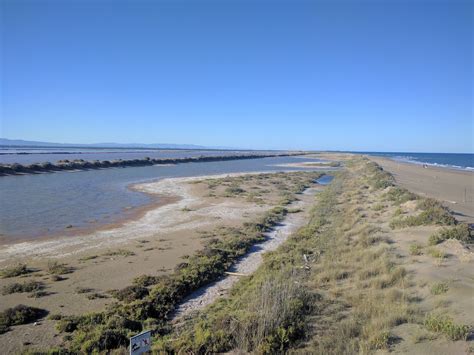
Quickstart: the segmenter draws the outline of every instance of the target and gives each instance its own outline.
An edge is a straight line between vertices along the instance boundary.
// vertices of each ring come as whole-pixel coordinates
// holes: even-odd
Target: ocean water
[[[387,157],[396,161],[407,162],[417,164],[423,164],[453,169],[462,170],[474,171],[474,154],[464,153],[411,153],[389,152],[391,153],[383,152],[361,152],[359,153],[370,155]]]

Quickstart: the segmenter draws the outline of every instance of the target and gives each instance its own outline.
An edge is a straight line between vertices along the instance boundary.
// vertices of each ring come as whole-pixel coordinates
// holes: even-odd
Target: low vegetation
[[[446,293],[449,289],[449,287],[447,283],[443,282],[438,282],[440,283],[435,283],[431,288],[431,294],[436,295],[438,295]]]
[[[423,251],[423,247],[419,244],[415,243],[411,244],[410,243],[409,250],[411,255],[416,256],[421,255],[423,254],[422,249]]]
[[[0,271],[0,276],[3,278],[8,278],[15,277],[27,274],[31,272],[30,268],[29,270],[26,264],[21,264],[21,263],[16,265],[8,267]]]
[[[472,241],[470,230],[468,224],[462,223],[456,226],[447,228],[443,228],[439,231],[430,236],[429,241],[429,245],[436,245],[441,243],[449,239],[455,239],[464,242],[468,243]]]
[[[399,228],[426,225],[454,225],[457,223],[455,219],[451,214],[447,208],[442,205],[439,201],[433,199],[426,198],[418,200],[417,206],[418,214],[402,217],[394,218],[389,225],[393,228]]]
[[[73,268],[65,264],[61,263],[57,261],[49,261],[47,266],[47,270],[49,274],[56,275],[61,275],[71,273],[73,272]]]
[[[425,327],[430,331],[443,334],[453,341],[460,340],[466,340],[470,332],[470,327],[466,325],[457,324],[448,316],[439,315],[435,314],[429,314],[426,318],[424,322]]]
[[[132,251],[131,251],[124,249],[117,249],[119,250],[115,250],[104,253],[103,256],[111,257],[116,256],[121,256],[126,257],[133,256],[136,254]]]
[[[441,250],[437,248],[433,247],[432,247],[428,249],[428,254],[434,258],[439,259],[444,259],[447,257],[446,253],[445,253]]]
[[[27,281],[23,283],[14,283],[7,285],[2,288],[2,295],[5,295],[17,293],[22,293],[38,291],[43,289],[45,285],[41,282],[37,281],[30,280],[32,281]]]
[[[385,195],[386,199],[392,202],[396,205],[400,205],[406,202],[410,201],[417,200],[417,196],[406,189],[398,186],[393,186]]]
[[[4,311],[0,313],[0,334],[6,333],[10,328],[12,326],[30,323],[46,316],[47,315],[47,311],[37,308],[26,306],[21,304],[12,308],[9,308]]]
[[[272,354],[284,352],[294,347],[305,353],[335,354],[365,352],[390,348],[394,338],[390,331],[391,327],[404,323],[419,321],[419,316],[406,290],[409,284],[408,275],[405,269],[397,264],[396,259],[390,252],[390,247],[377,225],[368,224],[363,217],[370,207],[364,204],[366,194],[391,186],[391,179],[365,186],[364,182],[375,175],[379,179],[387,178],[386,174],[365,161],[347,163],[357,170],[350,176],[343,172],[319,195],[317,204],[312,211],[308,225],[300,230],[276,251],[265,255],[263,265],[250,277],[242,280],[234,287],[230,296],[219,300],[193,318],[173,333],[160,337],[155,346],[155,351],[182,353],[226,352],[230,351]]]

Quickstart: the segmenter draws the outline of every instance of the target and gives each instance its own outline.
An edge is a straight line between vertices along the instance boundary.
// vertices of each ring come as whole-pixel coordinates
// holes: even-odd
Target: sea
[[[434,166],[458,170],[474,171],[474,154],[470,153],[418,153],[396,152],[357,152],[357,153],[375,156],[387,157],[393,160],[403,162],[424,165]]]

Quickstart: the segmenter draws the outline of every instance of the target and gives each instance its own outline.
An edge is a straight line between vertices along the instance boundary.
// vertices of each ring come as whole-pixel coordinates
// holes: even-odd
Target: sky
[[[0,0],[1,66],[0,136],[4,138],[73,143],[119,142],[124,143],[175,143],[260,149],[294,149],[435,152],[474,152],[473,101],[473,2],[469,0],[358,0],[287,0],[229,0],[223,1],[149,0],[54,0]]]

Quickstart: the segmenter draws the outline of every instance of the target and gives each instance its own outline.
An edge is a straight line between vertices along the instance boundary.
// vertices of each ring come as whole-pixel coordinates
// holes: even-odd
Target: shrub
[[[390,222],[390,228],[397,228],[414,226],[427,225],[455,225],[456,221],[447,208],[443,206],[437,201],[433,199],[424,199],[419,202],[417,208],[423,210],[418,214],[413,216],[409,216],[404,218],[396,218]]]
[[[401,216],[403,213],[403,211],[399,206],[394,212],[393,216],[396,217]]]
[[[56,282],[65,280],[67,278],[62,277],[59,275],[52,275],[51,278],[52,281]]]
[[[39,298],[47,296],[52,294],[46,291],[40,290],[35,290],[37,291],[33,291],[30,295],[27,296],[30,298]]]
[[[83,287],[76,287],[75,292],[79,294],[83,294],[95,291],[91,288]]]
[[[422,253],[422,249],[421,245],[417,244],[411,244],[409,248],[410,254],[413,255],[421,255]]]
[[[26,264],[21,264],[21,263],[14,266],[8,267],[0,271],[0,276],[3,278],[9,278],[18,276],[26,274],[31,272],[32,271],[27,268]]]
[[[379,331],[381,332],[377,332],[369,338],[369,345],[370,349],[378,350],[381,349],[386,349],[388,348],[390,344],[391,334],[387,331]]]
[[[224,195],[227,197],[231,197],[240,195],[244,193],[245,191],[245,190],[238,186],[234,185],[227,187],[224,192]]]
[[[95,292],[89,294],[85,297],[90,300],[99,299],[107,298],[107,296],[106,295]]]
[[[277,274],[263,273],[258,277],[249,281],[248,287],[239,289],[231,300],[221,299],[214,305],[209,313],[201,314],[192,327],[185,330],[174,343],[168,345],[172,348],[162,349],[170,352],[174,351],[178,353],[201,353],[204,348],[206,352],[215,353],[225,352],[235,348],[245,352],[251,352],[271,354],[276,353],[282,353],[304,332],[306,325],[304,321],[305,315],[309,313],[315,300],[315,296],[311,294],[299,283],[294,281],[298,279],[295,271],[287,270]]]
[[[380,211],[384,209],[385,207],[383,203],[379,203],[375,205],[374,204],[373,210],[376,211]]]
[[[136,255],[135,254],[135,253],[131,251],[123,249],[117,249],[119,250],[111,251],[110,251],[104,254],[104,256],[122,256],[127,257]]]
[[[443,259],[447,257],[445,253],[442,251],[436,248],[432,247],[433,248],[429,248],[428,251],[429,255],[430,255],[435,258],[439,259]]]
[[[0,335],[8,331],[10,326],[25,324],[35,321],[45,316],[48,312],[42,309],[31,307],[20,304],[12,308],[9,308],[4,311],[0,313]]]
[[[431,288],[431,294],[435,295],[439,295],[445,293],[449,290],[449,286],[445,283],[441,282],[434,284]]]
[[[406,189],[395,186],[390,189],[385,195],[388,200],[393,202],[398,205],[399,205],[408,201],[415,200],[417,199],[417,196]]]
[[[449,339],[454,341],[459,340],[467,340],[470,331],[470,327],[466,325],[455,324],[451,317],[432,314],[429,314],[426,318],[424,322],[425,327],[429,330],[437,333],[441,333],[446,335]]]
[[[440,243],[448,239],[456,239],[465,242],[471,242],[471,236],[470,231],[468,225],[463,223],[453,227],[449,228],[443,228],[439,231],[430,236],[429,241],[429,245],[435,245]]]
[[[110,291],[110,294],[114,297],[121,301],[128,302],[128,303],[137,300],[141,299],[145,297],[149,294],[149,292],[147,288],[135,285],[133,285],[124,288],[120,290],[116,290]]]
[[[151,286],[156,284],[160,281],[161,277],[160,276],[142,275],[137,277],[133,280],[133,284],[134,284],[138,286],[145,287]]]
[[[373,162],[369,162],[365,165],[368,167],[368,171],[370,175],[368,179],[373,188],[378,189],[384,189],[388,187],[393,186],[393,176],[389,173],[385,171],[377,164]]]
[[[49,261],[47,267],[47,272],[53,275],[58,275],[67,274],[73,272],[73,268],[66,265],[67,264],[60,263],[56,261]]]
[[[2,294],[5,295],[16,293],[20,293],[38,291],[43,289],[45,285],[41,282],[35,281],[31,280],[33,281],[29,281],[22,283],[15,283],[8,285],[4,286],[2,290]]]

